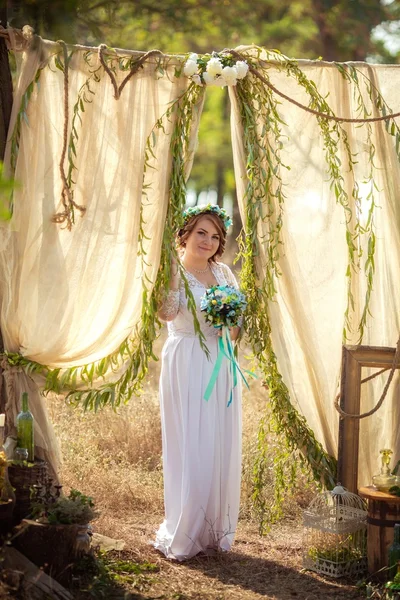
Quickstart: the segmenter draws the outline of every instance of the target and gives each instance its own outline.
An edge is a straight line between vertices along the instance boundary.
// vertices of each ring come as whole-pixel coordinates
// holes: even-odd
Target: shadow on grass
[[[355,583],[343,579],[328,581],[308,572],[280,564],[269,559],[255,557],[232,551],[226,554],[219,554],[215,557],[198,556],[183,564],[189,570],[193,570],[201,573],[209,578],[213,578],[230,587],[237,587],[280,600],[297,599],[306,600],[352,600],[365,598],[361,591],[355,587]]]

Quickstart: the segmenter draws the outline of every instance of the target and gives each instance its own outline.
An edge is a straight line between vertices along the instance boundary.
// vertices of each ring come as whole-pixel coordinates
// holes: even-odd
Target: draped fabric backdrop
[[[177,61],[170,59],[163,78],[156,71],[156,60],[147,61],[125,87],[119,99],[115,100],[110,79],[105,73],[100,82],[91,81],[93,94],[86,94],[92,102],[85,103],[82,124],[77,123],[79,139],[76,147],[75,202],[87,208],[82,218],[77,211],[71,232],[51,220],[54,214],[62,209],[59,167],[63,141],[64,114],[63,71],[53,67],[44,69],[30,99],[21,131],[21,139],[15,176],[20,185],[14,196],[14,213],[11,222],[1,224],[1,326],[6,350],[18,352],[35,361],[54,367],[81,365],[100,359],[114,351],[133,330],[141,316],[142,300],[142,281],[154,282],[159,266],[161,242],[167,208],[171,162],[169,133],[174,123],[174,114],[165,124],[165,134],[160,136],[154,149],[155,158],[150,157],[153,168],[145,175],[146,195],[142,194],[146,142],[156,121],[163,115],[171,103],[188,85],[188,79],[173,77]],[[45,65],[59,45],[36,38],[34,43],[23,54],[14,101],[14,111],[10,131],[11,136],[23,93],[35,75],[37,67]],[[45,415],[45,400],[30,385],[30,403],[37,423],[36,440],[55,467],[57,444]],[[92,68],[85,61],[86,51],[80,50],[73,54],[69,70],[69,128],[78,91],[90,73],[100,64],[95,50],[91,58]],[[27,384],[26,375],[6,366],[6,377],[16,389],[16,399]],[[148,238],[144,240],[146,254],[144,262],[139,254],[138,238],[141,208]],[[12,423],[18,411],[14,401],[9,417]],[[117,81],[121,82],[126,73],[118,70]],[[193,140],[197,136],[193,126]]]
[[[91,83],[94,93],[91,103],[86,103],[78,133],[75,201],[88,209],[82,218],[77,212],[71,232],[50,220],[60,208],[61,183],[59,169],[63,138],[64,116],[63,71],[46,67],[33,91],[21,129],[20,145],[15,176],[21,185],[14,194],[14,217],[0,228],[1,325],[6,349],[52,367],[83,365],[112,353],[133,330],[141,316],[143,276],[154,283],[160,259],[161,240],[168,202],[168,180],[171,168],[170,135],[175,115],[166,123],[165,134],[159,129],[154,159],[150,157],[154,168],[144,174],[146,141],[156,121],[188,85],[186,77],[173,75],[179,60],[171,58],[161,76],[155,59],[145,63],[126,85],[119,100],[115,100],[109,77]],[[330,454],[337,455],[338,416],[333,406],[340,374],[342,334],[347,290],[347,251],[343,209],[337,205],[327,177],[323,145],[315,117],[284,100],[279,108],[286,123],[282,159],[291,171],[282,170],[286,199],[277,297],[270,306],[273,341],[280,369],[293,401]],[[396,195],[400,187],[400,170],[394,148],[381,123],[372,125],[375,146],[376,184],[378,189],[376,270],[369,324],[362,343],[380,346],[394,346],[399,335],[400,279],[400,204]],[[391,446],[398,456],[400,441],[392,421],[398,417],[396,379],[381,410],[361,423],[360,482],[366,484],[379,467],[377,456],[380,448]],[[46,415],[45,400],[27,375],[4,363],[10,418],[15,419],[20,391],[28,389],[37,425],[37,444],[56,470],[57,444]],[[328,99],[336,115],[354,116],[353,97],[337,70],[329,64],[300,61],[299,65]],[[26,86],[33,80],[37,68],[46,64],[57,45],[36,39],[22,55],[16,90],[11,134]],[[232,138],[240,211],[245,213],[246,157],[234,88],[229,88],[232,105]],[[400,66],[370,66],[360,63],[356,65],[370,76],[394,110],[399,110]],[[70,124],[78,92],[91,70],[100,65],[94,53],[89,68],[84,50],[77,50],[72,58],[69,71]],[[350,124],[347,129],[353,150],[358,153],[354,173],[367,198],[365,131]],[[309,101],[295,82],[271,64],[270,77],[276,87],[304,104]],[[353,276],[354,307],[353,324],[356,330],[366,287],[363,272]],[[380,377],[363,389],[363,410],[368,410],[377,400],[383,383]],[[145,224],[146,262],[138,254],[138,238],[141,209]],[[201,105],[191,131],[191,145],[194,149]],[[342,174],[350,190],[352,175],[344,170]],[[258,258],[259,276],[263,277],[263,253]],[[119,84],[127,72],[116,71]],[[143,176],[150,187],[142,194]],[[267,232],[261,228],[258,234],[261,242]],[[358,341],[355,332],[349,343]]]
[[[270,304],[272,336],[279,367],[294,404],[304,416],[317,437],[330,454],[337,456],[338,416],[333,404],[340,378],[342,333],[347,300],[347,249],[344,211],[335,201],[335,195],[329,184],[323,144],[316,117],[283,99],[279,111],[286,125],[283,129],[282,163],[291,167],[281,171],[286,199],[284,207],[281,256],[278,264],[282,273],[277,282],[276,301]],[[374,282],[371,305],[371,314],[362,344],[395,347],[400,333],[400,206],[399,198],[400,168],[392,139],[386,134],[384,122],[372,123],[372,140],[376,149],[374,161],[377,204],[375,219],[377,231]],[[393,449],[396,460],[400,457],[400,439],[397,424],[399,412],[399,378],[395,376],[383,405],[375,414],[361,421],[360,438],[359,484],[367,486],[380,467],[379,449],[388,447]],[[329,94],[328,101],[335,114],[344,117],[356,117],[356,107],[350,87],[332,64],[299,60],[299,66],[323,96]],[[356,211],[351,194],[353,176],[358,181],[365,200],[362,208],[364,223],[367,215],[367,198],[372,186],[367,184],[368,162],[365,127],[352,124],[346,126],[352,151],[357,153],[353,175],[343,168],[341,173],[349,193],[350,206],[354,215]],[[232,107],[231,122],[235,172],[241,215],[245,212],[246,160],[243,136],[234,87],[229,88]],[[400,110],[398,91],[400,83],[400,66],[356,64],[372,80],[395,113]],[[293,79],[272,65],[269,70],[272,85],[304,105],[308,104],[308,97]],[[356,344],[358,340],[357,330],[366,291],[365,275],[363,269],[353,275],[354,315],[352,319],[354,332],[347,343]],[[385,374],[362,386],[362,412],[369,410],[377,403],[387,378]],[[259,272],[262,278],[264,256],[258,256]],[[267,224],[259,233],[259,240],[267,237]],[[342,165],[347,163],[341,153]]]

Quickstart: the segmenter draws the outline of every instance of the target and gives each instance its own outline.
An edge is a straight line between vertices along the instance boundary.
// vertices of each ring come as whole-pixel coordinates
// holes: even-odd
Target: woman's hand
[[[172,276],[176,276],[178,273],[178,262],[175,256],[172,256],[171,259],[171,272]]]
[[[236,326],[231,328],[230,329],[230,336],[232,341],[236,341],[240,333],[240,327]]]
[[[241,328],[237,326],[229,328],[231,340],[234,341],[238,338],[240,331]],[[222,334],[222,328],[220,328],[218,332],[218,334],[221,338]]]

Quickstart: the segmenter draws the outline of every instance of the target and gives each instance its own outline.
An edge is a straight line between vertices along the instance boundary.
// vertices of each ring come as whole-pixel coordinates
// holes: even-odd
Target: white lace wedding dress
[[[182,281],[178,291],[169,293],[163,309],[168,311],[168,338],[162,351],[162,368],[160,382],[160,399],[162,428],[165,518],[156,535],[155,547],[170,559],[185,560],[210,548],[229,550],[233,542],[238,519],[240,492],[241,462],[241,390],[239,381],[234,389],[232,404],[228,405],[232,382],[227,362],[225,359],[208,402],[204,398],[204,393],[209,382],[217,356],[218,331],[207,324],[199,308],[201,299],[206,287],[187,272],[187,278],[196,302],[199,320],[210,354],[210,360],[201,348],[198,337],[194,334],[193,317],[187,307],[187,302]],[[237,286],[236,280],[228,267],[221,263],[214,263],[211,267],[218,284]]]

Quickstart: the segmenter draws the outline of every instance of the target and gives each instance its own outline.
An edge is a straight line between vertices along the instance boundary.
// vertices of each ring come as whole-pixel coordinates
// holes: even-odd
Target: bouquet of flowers
[[[233,395],[232,393],[233,389],[237,384],[239,374],[248,388],[247,382],[236,360],[230,336],[229,328],[240,325],[240,321],[247,304],[245,297],[240,291],[233,287],[229,286],[213,286],[207,289],[200,302],[200,310],[205,313],[206,321],[211,325],[222,330],[218,343],[218,357],[209,382],[204,395],[204,399],[208,401],[215,385],[224,358],[229,361],[229,366],[232,377],[232,385],[228,405],[229,407],[232,402]]]
[[[239,323],[247,304],[244,294],[235,288],[230,286],[213,286],[207,290],[201,299],[200,308],[205,314],[207,322],[217,328],[237,326]]]

